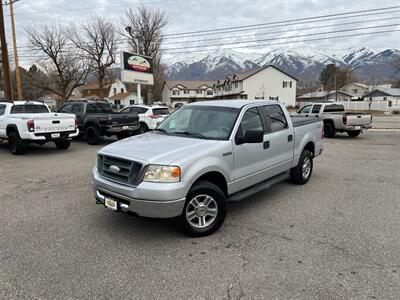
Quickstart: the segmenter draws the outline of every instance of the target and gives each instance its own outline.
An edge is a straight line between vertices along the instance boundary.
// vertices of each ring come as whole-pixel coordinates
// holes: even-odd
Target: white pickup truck
[[[0,140],[8,140],[9,147],[12,154],[22,154],[26,152],[29,143],[34,143],[42,145],[48,142],[54,142],[58,149],[65,149],[69,148],[72,138],[78,135],[79,131],[76,126],[76,120],[74,115],[61,113],[52,113],[46,104],[40,102],[24,101],[15,101],[13,102],[0,102]]]

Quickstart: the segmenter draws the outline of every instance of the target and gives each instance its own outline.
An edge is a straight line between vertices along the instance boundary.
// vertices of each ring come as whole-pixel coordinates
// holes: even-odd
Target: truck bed
[[[293,115],[291,116],[290,116],[293,126],[293,127],[297,127],[313,123],[320,122],[322,119],[318,117],[306,117],[294,115]]]

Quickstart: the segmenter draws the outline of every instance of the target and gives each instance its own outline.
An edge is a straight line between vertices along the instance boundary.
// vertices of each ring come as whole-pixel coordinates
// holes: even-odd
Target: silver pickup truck
[[[324,125],[324,136],[328,138],[333,138],[337,132],[342,133],[346,132],[351,137],[356,137],[365,130],[366,130],[372,127],[372,115],[367,113],[359,112],[349,112],[345,111],[344,105],[340,103],[330,102],[321,102],[312,104],[306,105],[299,110],[297,114],[307,117],[319,117],[323,119]]]
[[[322,120],[318,118],[290,117],[285,107],[276,101],[222,100],[193,103],[183,106],[162,122],[154,131],[128,138],[106,146],[99,151],[97,164],[93,170],[93,188],[97,202],[114,211],[128,212],[138,216],[157,218],[171,218],[178,217],[184,229],[192,236],[205,236],[215,231],[223,224],[226,214],[226,201],[238,201],[290,177],[295,184],[304,184],[309,181],[313,168],[313,158],[321,154],[324,148]]]

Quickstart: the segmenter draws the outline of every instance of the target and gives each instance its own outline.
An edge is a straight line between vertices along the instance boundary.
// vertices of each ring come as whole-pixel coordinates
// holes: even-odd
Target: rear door
[[[233,148],[234,160],[234,182],[232,185],[232,191],[234,192],[251,186],[266,179],[264,171],[266,167],[266,161],[268,158],[268,149],[264,149],[263,143],[248,143],[237,145],[235,141],[233,142],[236,144]],[[265,131],[264,123],[263,123],[260,110],[256,107],[246,109],[240,121],[240,124],[235,135],[235,140],[239,137],[244,137],[247,130],[261,130]]]
[[[287,117],[279,104],[275,105],[266,105],[261,107],[267,123],[268,129],[264,139],[269,141],[268,157],[267,161],[268,177],[272,177],[290,169],[292,165],[294,144],[294,137],[293,128],[290,122],[288,122]]]

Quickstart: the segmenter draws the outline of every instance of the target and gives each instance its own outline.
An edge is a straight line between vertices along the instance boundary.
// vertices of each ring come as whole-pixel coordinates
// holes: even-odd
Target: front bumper
[[[173,218],[181,215],[186,201],[185,195],[186,195],[185,187],[182,182],[169,184],[142,182],[137,187],[123,185],[104,178],[98,173],[96,168],[93,169],[93,180],[92,184],[95,197],[99,202],[104,203],[106,197],[110,197],[119,203],[119,210],[125,212],[131,212],[142,217],[159,218]]]

